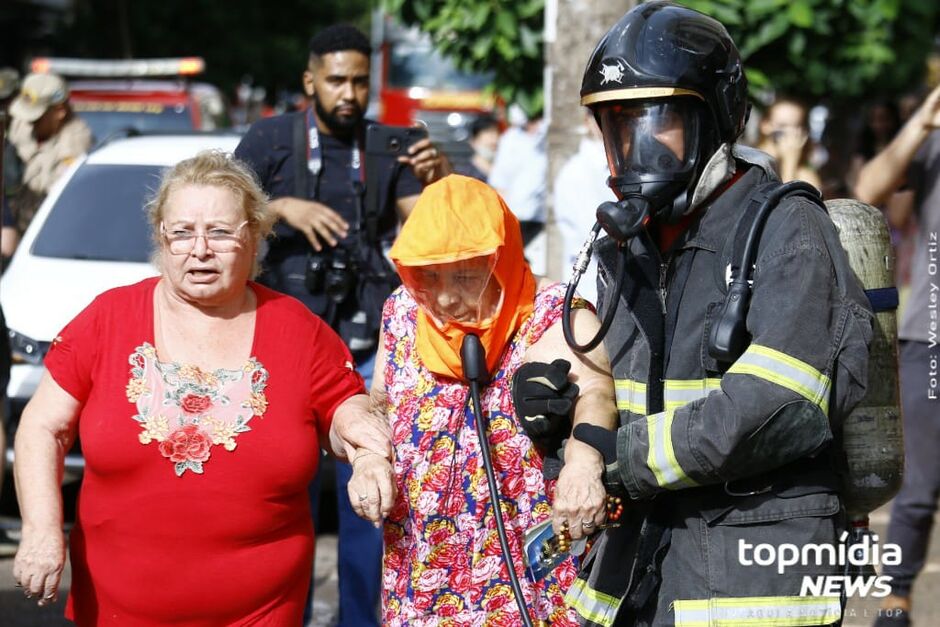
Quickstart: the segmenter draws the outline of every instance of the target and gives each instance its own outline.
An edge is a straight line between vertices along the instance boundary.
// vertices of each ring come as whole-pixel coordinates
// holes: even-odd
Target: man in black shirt
[[[354,27],[339,25],[326,28],[311,39],[309,63],[303,75],[303,86],[313,105],[307,110],[264,119],[253,124],[234,153],[252,167],[272,200],[270,205],[280,219],[265,259],[261,282],[301,300],[342,335],[367,383],[371,377],[383,302],[398,282],[393,269],[384,261],[383,246],[394,238],[399,220],[405,220],[423,187],[449,173],[451,165],[427,139],[417,142],[405,157],[388,156],[369,164],[377,168],[368,178],[379,185],[378,199],[387,200],[380,209],[374,237],[366,230],[363,203],[366,177],[364,156],[365,110],[368,102],[371,47],[366,37]],[[340,625],[377,625],[376,609],[380,591],[381,533],[353,513],[345,494],[351,466],[337,462],[337,490],[340,521],[339,563]]]

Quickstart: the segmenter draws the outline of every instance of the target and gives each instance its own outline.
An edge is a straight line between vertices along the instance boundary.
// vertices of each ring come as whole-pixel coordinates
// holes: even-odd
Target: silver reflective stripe
[[[615,383],[618,410],[627,411],[645,416],[647,410],[646,391],[647,387],[645,383],[640,382],[627,379],[617,379]]]
[[[576,577],[565,597],[566,604],[573,609],[583,618],[595,624],[606,627],[612,625],[616,616],[620,603],[619,599],[593,589],[585,580]]]
[[[712,392],[721,389],[721,378],[707,378],[706,379],[684,380],[669,379],[665,380],[664,395],[664,409],[669,410],[674,410],[690,402],[706,397]]]
[[[828,402],[830,386],[830,379],[807,363],[774,349],[756,344],[751,344],[742,356],[732,365],[726,374],[747,374],[761,378],[791,390],[820,406],[824,413],[828,413]]]
[[[649,445],[647,457],[647,465],[653,474],[659,486],[668,489],[676,489],[698,485],[688,477],[679,464],[675,454],[671,434],[671,428],[674,416],[672,410],[661,413],[647,416],[647,426]]]
[[[839,598],[815,597],[741,597],[739,598],[716,598],[708,600],[679,600],[674,602],[675,622],[676,627],[794,627],[830,625],[841,618],[841,606]]]

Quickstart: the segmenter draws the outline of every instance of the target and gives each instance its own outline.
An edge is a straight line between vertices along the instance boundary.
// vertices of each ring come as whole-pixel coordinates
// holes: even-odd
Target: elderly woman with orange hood
[[[354,509],[377,523],[384,518],[383,624],[434,624],[443,619],[458,624],[515,625],[522,623],[500,550],[492,505],[460,355],[463,338],[473,332],[483,344],[489,381],[482,394],[482,409],[512,558],[532,620],[558,625],[576,624],[573,612],[565,606],[564,595],[576,576],[575,560],[569,557],[536,583],[526,577],[522,547],[525,531],[549,519],[557,531],[576,539],[596,529],[605,519],[605,494],[601,478],[604,462],[595,450],[571,438],[564,449],[564,465],[556,482],[543,479],[543,457],[521,426],[512,401],[511,380],[522,364],[565,359],[571,363],[570,378],[581,390],[574,406],[573,423],[588,422],[610,428],[616,421],[615,392],[603,346],[585,355],[572,353],[563,338],[561,320],[564,286],[534,277],[525,261],[519,223],[493,188],[473,179],[452,174],[425,189],[390,252],[404,283],[385,303],[381,341],[372,390],[373,400],[385,407],[392,431],[393,463],[374,453],[357,459],[349,490]],[[577,336],[595,334],[599,323],[582,301],[572,317]]]

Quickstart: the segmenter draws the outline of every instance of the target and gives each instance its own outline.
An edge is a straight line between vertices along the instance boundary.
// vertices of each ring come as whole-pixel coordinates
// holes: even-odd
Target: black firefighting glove
[[[512,384],[512,397],[516,412],[522,426],[529,438],[548,456],[555,455],[562,444],[562,440],[570,435],[572,422],[570,416],[575,401],[579,393],[579,387],[567,379],[571,364],[563,359],[558,359],[550,364],[539,362],[524,363],[514,374]]]
[[[616,449],[617,443],[617,431],[608,429],[588,423],[582,423],[575,427],[572,434],[574,438],[591,446],[601,453],[605,467],[602,478],[606,490],[610,495],[621,496],[627,495],[620,475]]]

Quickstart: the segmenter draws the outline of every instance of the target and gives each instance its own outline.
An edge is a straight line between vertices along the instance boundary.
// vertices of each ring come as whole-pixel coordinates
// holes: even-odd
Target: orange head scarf
[[[476,257],[495,256],[493,276],[501,291],[501,301],[494,315],[479,323],[441,322],[420,307],[417,318],[416,349],[425,366],[435,374],[463,380],[460,349],[464,336],[472,332],[479,336],[485,350],[487,371],[492,375],[504,349],[534,307],[536,282],[524,257],[519,223],[495,190],[474,178],[457,175],[450,175],[425,188],[404,225],[390,252],[408,290],[414,294],[419,287],[413,284],[410,268],[461,261]]]

